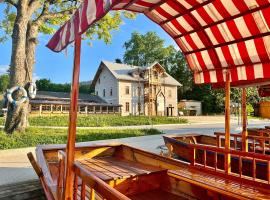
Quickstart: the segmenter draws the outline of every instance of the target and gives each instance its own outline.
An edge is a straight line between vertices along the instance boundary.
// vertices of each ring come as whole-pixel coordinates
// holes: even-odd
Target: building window
[[[106,92],[104,88],[103,90],[103,97],[107,96],[106,95]]]
[[[130,106],[129,102],[126,102],[126,112],[129,112],[130,108]]]
[[[141,110],[141,103],[138,103],[138,111],[140,114]]]
[[[96,91],[96,95],[98,96],[98,91]]]
[[[113,94],[112,87],[110,90],[110,96],[114,95]]]
[[[125,94],[128,94],[126,95],[130,94],[129,87],[130,86],[126,86],[125,89]]]
[[[138,96],[141,96],[141,87],[138,87]]]
[[[172,97],[172,91],[170,90],[168,90],[168,96],[171,97]]]
[[[100,85],[100,79],[99,77],[98,82]]]

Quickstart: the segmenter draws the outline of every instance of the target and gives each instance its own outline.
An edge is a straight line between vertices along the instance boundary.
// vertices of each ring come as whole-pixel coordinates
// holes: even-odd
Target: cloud
[[[9,66],[7,65],[0,65],[0,75],[6,74],[8,72]],[[40,79],[42,78],[35,73],[33,73],[33,81],[35,81]]]
[[[7,65],[0,65],[0,75],[5,74],[8,72],[9,66]]]
[[[38,80],[42,78],[35,73],[33,73],[33,81],[37,81]]]

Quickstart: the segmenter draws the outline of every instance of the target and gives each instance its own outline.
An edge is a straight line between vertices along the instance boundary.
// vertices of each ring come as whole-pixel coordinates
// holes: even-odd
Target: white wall
[[[144,112],[144,103],[143,105],[144,100],[143,91],[143,87],[144,87],[142,83],[140,84],[137,82],[123,81],[119,81],[118,86],[119,84],[119,104],[123,105],[122,106],[122,114],[124,115],[128,115],[132,114],[133,115],[137,115],[139,114],[138,105],[139,101],[138,90],[139,85],[141,88],[141,93],[140,97],[141,105],[141,114],[145,113]],[[126,110],[126,103],[128,102],[130,106],[129,112],[127,111]],[[126,94],[126,87],[129,87],[129,94]]]
[[[98,79],[97,81],[95,87],[95,93],[99,92],[98,93],[98,97],[99,96],[103,99],[109,103],[115,104],[119,104],[118,97],[118,85],[117,80],[111,73],[107,68],[103,68],[102,72],[101,72],[99,77],[100,81],[100,84]],[[103,95],[103,89],[105,89],[105,98]],[[110,91],[112,88],[112,96],[110,95]]]

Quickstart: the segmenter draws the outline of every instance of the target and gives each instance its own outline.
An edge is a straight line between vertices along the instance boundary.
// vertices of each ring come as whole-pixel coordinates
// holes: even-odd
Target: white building
[[[159,63],[155,63],[147,67],[141,67],[102,61],[95,75],[92,85],[95,89],[96,94],[102,98],[107,102],[113,104],[118,104],[122,105],[122,115],[137,115],[142,114],[146,115],[177,116],[177,87],[182,85],[165,72],[164,68]]]

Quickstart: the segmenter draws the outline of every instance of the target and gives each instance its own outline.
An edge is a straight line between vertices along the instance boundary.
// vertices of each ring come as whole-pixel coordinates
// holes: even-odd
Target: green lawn
[[[187,120],[185,119],[174,117],[176,118],[160,117],[152,117],[150,118],[146,116],[129,116],[107,115],[89,115],[87,116],[83,115],[79,115],[77,123],[78,128],[79,127],[94,127],[117,126],[121,126],[140,125],[163,124],[176,124],[187,123]],[[64,116],[57,115],[53,115],[55,116],[41,116],[43,117],[35,116],[31,116],[29,120],[30,126],[67,126],[68,124],[68,115],[62,115]],[[3,124],[4,122],[3,118],[0,118],[0,124]]]
[[[19,133],[17,132],[11,135],[5,134],[0,128],[0,149],[7,149],[27,147],[31,147],[35,146],[39,144],[61,144],[66,143],[67,139],[67,129],[56,129],[34,128],[29,128],[23,133]],[[130,137],[150,135],[160,134],[163,133],[155,129],[135,129],[113,130],[82,130],[78,129],[77,132],[76,141],[79,142],[91,141],[108,139],[112,139]]]

